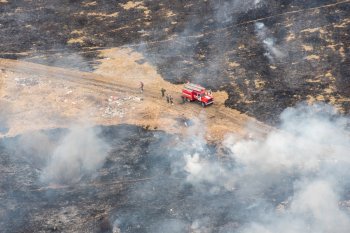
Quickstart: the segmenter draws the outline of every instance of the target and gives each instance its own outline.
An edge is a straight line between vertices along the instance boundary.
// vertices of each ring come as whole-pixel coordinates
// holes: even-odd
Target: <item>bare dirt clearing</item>
[[[151,129],[157,129],[166,131],[170,133],[183,133],[188,126],[187,121],[198,119],[206,122],[205,138],[209,140],[221,140],[229,131],[241,136],[247,135],[246,128],[248,124],[255,124],[257,131],[266,132],[268,127],[237,111],[223,106],[227,96],[224,92],[214,93],[215,104],[204,109],[196,103],[181,104],[180,92],[182,85],[175,85],[165,81],[161,77],[151,65],[144,61],[142,55],[129,49],[109,49],[101,52],[101,63],[94,73],[89,73],[52,67],[32,63],[2,59],[0,63],[2,84],[0,93],[2,102],[7,105],[7,118],[8,132],[2,136],[11,136],[34,130],[62,127],[68,127],[73,124],[84,123],[103,125],[132,124]],[[169,105],[161,95],[160,90],[164,86],[166,92],[174,97],[174,105]],[[141,80],[145,85],[145,92],[141,94],[138,88]]]

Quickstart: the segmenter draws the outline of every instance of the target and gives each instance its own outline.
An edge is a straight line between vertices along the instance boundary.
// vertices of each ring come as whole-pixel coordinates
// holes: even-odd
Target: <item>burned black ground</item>
[[[124,46],[131,47],[143,53],[149,62],[153,63],[164,78],[174,83],[182,83],[189,80],[202,84],[214,90],[226,90],[229,95],[226,105],[251,115],[265,122],[274,123],[282,110],[299,102],[314,98],[337,105],[347,113],[350,107],[348,99],[350,87],[349,71],[349,35],[350,3],[346,1],[314,1],[285,0],[276,1],[264,0],[255,5],[253,1],[203,1],[199,0],[181,1],[148,1],[138,2],[134,8],[126,9],[122,6],[129,1],[75,1],[69,0],[59,1],[32,1],[18,0],[0,4],[0,57],[22,59],[56,66],[71,67],[89,71],[93,70],[97,63],[98,51],[105,48]],[[267,30],[265,38],[258,37],[255,23],[263,23]],[[269,41],[284,55],[280,57],[274,57],[266,46]],[[78,37],[82,41],[74,42]],[[110,16],[116,12],[118,16]]]
[[[184,154],[192,154],[199,149],[186,143],[176,135],[171,135],[158,131],[151,132],[135,126],[124,125],[120,126],[101,127],[100,135],[111,145],[111,150],[103,166],[95,173],[87,176],[83,176],[79,182],[57,186],[48,186],[38,179],[48,157],[42,161],[37,161],[37,153],[45,153],[38,147],[23,147],[20,136],[2,139],[0,143],[0,163],[1,167],[0,194],[0,228],[2,232],[109,232],[118,227],[121,232],[185,232],[196,224],[209,232],[235,232],[239,226],[252,217],[260,213],[256,211],[261,209],[261,205],[266,204],[266,208],[271,208],[284,200],[291,194],[293,178],[289,178],[277,187],[271,187],[271,193],[264,195],[259,195],[259,201],[253,197],[242,197],[232,190],[231,191],[207,182],[193,183],[187,181],[188,174],[184,169],[185,165]],[[208,161],[219,162],[228,167],[234,166],[234,162],[224,156],[218,157],[216,145],[205,145],[201,155]],[[61,139],[68,131],[64,128],[39,132],[48,136],[50,142],[59,143]]]

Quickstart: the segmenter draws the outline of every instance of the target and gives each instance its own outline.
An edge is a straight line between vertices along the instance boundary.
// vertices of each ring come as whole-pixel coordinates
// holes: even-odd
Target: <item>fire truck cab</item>
[[[203,107],[214,103],[213,96],[212,98],[211,92],[207,93],[209,92],[203,87],[202,86],[191,83],[186,83],[188,84],[185,84],[183,89],[182,90],[182,97],[186,99],[188,102],[195,101],[199,101]]]

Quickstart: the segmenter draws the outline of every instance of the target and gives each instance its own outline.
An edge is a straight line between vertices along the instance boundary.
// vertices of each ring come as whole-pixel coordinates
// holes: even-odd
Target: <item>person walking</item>
[[[143,93],[144,88],[144,84],[141,80],[140,85],[140,92]]]
[[[186,98],[183,96],[181,96],[182,100],[182,103],[185,104]]]
[[[168,94],[166,94],[166,99],[168,104],[170,101],[170,99]]]
[[[165,95],[166,89],[162,88],[161,91],[162,97],[166,96]]]
[[[173,106],[173,98],[170,94],[169,98],[171,106],[172,104]]]

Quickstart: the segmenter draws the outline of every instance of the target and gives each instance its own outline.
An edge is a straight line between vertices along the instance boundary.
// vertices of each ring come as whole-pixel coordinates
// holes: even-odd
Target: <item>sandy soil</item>
[[[35,64],[26,62],[2,59],[0,61],[0,103],[4,120],[9,131],[0,133],[0,136],[12,136],[30,131],[60,127],[68,127],[74,124],[101,125],[134,124],[153,130],[162,130],[172,133],[179,134],[192,132],[203,133],[206,139],[210,141],[222,140],[226,134],[231,132],[243,137],[254,134],[260,135],[270,130],[269,127],[233,109],[227,108],[223,105],[228,95],[224,92],[214,92],[215,105],[203,108],[198,103],[190,103],[182,104],[180,96],[182,85],[174,85],[163,80],[154,67],[145,61],[142,55],[130,49],[114,49],[101,51],[101,63],[93,74],[78,71]],[[174,105],[170,105],[161,97],[160,88],[166,88],[166,92],[174,97]],[[144,84],[144,92],[140,93],[139,86],[141,80]]]

